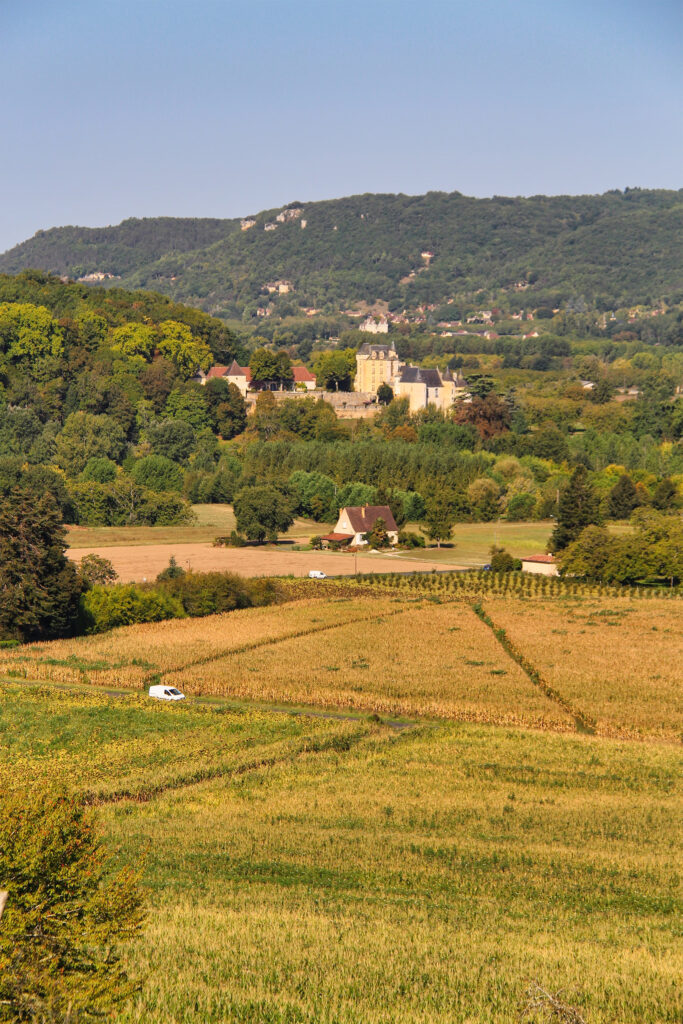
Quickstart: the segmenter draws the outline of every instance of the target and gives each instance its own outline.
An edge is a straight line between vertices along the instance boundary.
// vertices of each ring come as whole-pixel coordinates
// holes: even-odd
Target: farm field
[[[490,562],[490,550],[493,544],[506,548],[515,558],[545,552],[548,539],[554,525],[551,521],[533,522],[510,522],[498,521],[485,523],[459,523],[455,525],[451,541],[445,546],[430,549],[428,553],[429,559],[436,562],[469,567],[480,567]],[[401,554],[406,560],[418,559],[423,556],[419,550],[415,549]]]
[[[124,627],[101,635],[29,645],[0,652],[0,676],[138,690],[158,678],[173,683],[191,695],[267,703],[353,710],[397,717],[423,717],[529,726],[561,731],[578,729],[585,722],[599,733],[615,737],[678,740],[683,729],[680,676],[683,628],[683,603],[668,598],[614,598],[558,592],[555,597],[482,594],[443,590],[428,592],[412,586],[399,595],[379,586],[351,585],[347,588],[300,582],[302,597],[284,604],[217,615]],[[494,631],[502,626],[519,653],[542,678],[534,679],[504,647]],[[448,587],[449,577],[428,577],[423,583]],[[488,626],[473,610],[477,601],[494,624]],[[490,586],[498,582],[491,574],[481,573]]]
[[[211,544],[216,536],[229,534],[237,525],[230,505],[195,505],[196,524],[173,527],[91,527],[69,526],[67,530],[68,555],[76,561],[89,552],[94,552],[112,561],[123,583],[154,578],[174,555],[180,564],[198,571],[208,571],[214,568],[236,571],[243,575],[306,575],[311,567],[337,575],[351,575],[357,567],[362,573],[391,571],[392,561],[405,560],[402,571],[428,571],[433,568],[482,566],[490,560],[490,547],[495,543],[507,548],[515,557],[544,551],[552,526],[550,522],[456,524],[452,540],[447,547],[421,549],[390,555],[359,555],[357,563],[349,554],[328,552],[298,552],[291,550],[294,545],[307,543],[313,535],[326,532],[330,525],[298,518],[283,537],[285,544],[242,549],[214,549]],[[418,524],[408,524],[407,529],[420,533]]]
[[[561,600],[527,602],[500,598],[485,599],[482,604],[496,624],[504,628],[510,637],[549,682],[596,720],[598,731],[624,732],[632,727],[637,733],[681,739],[683,735],[683,604],[680,600],[577,599],[569,597]]]
[[[187,693],[360,710],[393,716],[418,716],[529,725],[559,729],[574,729],[574,720],[536,688],[518,666],[507,657],[487,628],[473,613],[468,605],[454,602],[438,606],[425,602],[410,604],[395,601],[387,609],[368,605],[366,615],[332,630],[290,638],[166,673],[163,677]]]
[[[398,731],[373,722],[341,722],[201,706],[163,707],[135,695],[120,697],[0,683],[0,786],[66,780],[95,804],[103,835],[116,864],[142,865],[149,912],[144,932],[124,953],[130,969],[142,982],[138,996],[116,1015],[121,1024],[396,1024],[507,1024],[516,1020],[527,989],[534,980],[578,1008],[589,1024],[670,1024],[681,1019],[680,870],[680,750],[670,744],[617,742],[602,738],[463,723],[427,723]]]
[[[229,534],[237,526],[232,505],[210,504],[194,504],[192,508],[196,519],[195,523],[183,526],[155,526],[92,527],[71,525],[67,527],[67,542],[74,547],[126,546],[197,543],[211,543],[216,536]],[[310,520],[298,518],[283,537],[293,542],[307,542],[314,533],[319,532],[320,524]]]
[[[93,552],[111,561],[122,582],[154,580],[160,571],[167,566],[172,555],[184,569],[202,572],[217,570],[236,572],[245,577],[290,575],[305,577],[311,569],[319,569],[330,575],[354,575],[357,567],[358,573],[415,572],[444,568],[442,563],[430,561],[431,551],[419,560],[407,562],[397,555],[387,554],[359,554],[357,559],[350,553],[323,551],[295,551],[285,545],[236,548],[214,548],[210,542],[198,543],[148,544],[119,545],[110,547],[96,545],[70,549],[66,552],[72,560],[79,561],[86,554]]]

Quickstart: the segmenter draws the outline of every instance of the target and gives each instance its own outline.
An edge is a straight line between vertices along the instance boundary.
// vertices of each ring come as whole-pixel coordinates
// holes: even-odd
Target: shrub
[[[104,558],[94,553],[90,553],[82,557],[79,567],[79,574],[86,588],[92,587],[97,584],[105,584],[114,582],[118,577],[110,560]]]
[[[180,566],[178,564],[174,555],[171,555],[168,566],[159,573],[156,578],[157,582],[164,582],[170,580],[176,579],[185,575],[185,570]]]
[[[276,583],[270,580],[251,580],[232,573],[221,572],[199,573],[190,572],[163,581],[163,590],[181,604],[185,613],[194,618],[259,605],[275,604],[281,594]]]
[[[234,530],[232,530],[230,534],[226,536],[217,536],[213,542],[213,546],[218,547],[243,547],[247,545],[247,540]]]
[[[104,632],[119,626],[184,617],[185,613],[181,602],[165,590],[141,587],[135,584],[127,584],[104,587],[100,585],[94,587],[83,596],[81,602],[81,617],[82,631],[88,633]]]
[[[106,1019],[135,989],[121,964],[117,943],[138,933],[142,922],[142,898],[135,875],[127,868],[112,878],[91,816],[76,797],[34,790],[0,798],[0,887],[9,893],[0,928],[0,1020],[17,1022],[70,1020],[91,1021]]]
[[[424,536],[418,533],[407,531],[400,531],[398,538],[399,545],[410,549],[413,548],[425,548],[426,544]]]

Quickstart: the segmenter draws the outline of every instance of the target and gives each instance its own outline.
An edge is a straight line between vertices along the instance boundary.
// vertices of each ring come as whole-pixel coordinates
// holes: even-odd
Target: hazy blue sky
[[[285,203],[366,192],[460,191],[470,195],[598,192],[623,186],[683,187],[683,2],[675,0],[232,0],[0,0],[0,94],[2,98],[0,251],[45,227],[68,224],[100,225],[144,215],[237,216]]]

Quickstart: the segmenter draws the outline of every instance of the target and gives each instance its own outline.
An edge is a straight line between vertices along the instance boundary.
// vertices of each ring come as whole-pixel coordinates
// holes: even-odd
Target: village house
[[[523,572],[548,576],[559,576],[559,571],[554,556],[547,554],[542,554],[525,557],[521,559]]]
[[[245,398],[251,381],[251,370],[247,367],[240,367],[234,359],[232,363],[229,367],[221,365],[215,365],[210,368],[207,373],[199,370],[192,379],[196,382],[200,383],[204,386],[210,379],[223,379],[236,385]]]
[[[358,507],[345,507],[340,509],[338,521],[331,533],[322,537],[323,543],[327,545],[331,543],[347,544],[351,547],[367,546],[366,534],[372,530],[377,520],[382,519],[391,545],[398,544],[398,529],[389,506],[372,506],[366,505]]]
[[[251,390],[252,374],[249,366],[243,367],[234,360],[229,367],[218,365],[212,366],[206,374],[199,370],[192,380],[205,385],[209,380],[219,378],[233,384],[238,388],[245,399]],[[317,381],[316,377],[303,365],[292,366],[293,379],[292,384],[292,390],[305,391],[315,391]]]
[[[264,287],[269,293],[273,293],[286,294],[293,290],[293,286],[290,281],[282,280],[267,283]]]
[[[380,334],[388,333],[389,327],[387,318],[383,316],[379,317],[368,316],[358,327],[359,330],[367,333]]]

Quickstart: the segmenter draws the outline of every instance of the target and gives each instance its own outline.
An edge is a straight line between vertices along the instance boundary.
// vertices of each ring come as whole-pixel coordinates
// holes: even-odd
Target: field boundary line
[[[223,649],[219,652],[191,661],[181,666],[158,673],[152,673],[145,678],[145,685],[153,678],[161,679],[186,670],[228,657],[248,652],[262,647],[276,644],[281,642],[343,627],[369,621],[368,615],[338,622],[302,629],[277,637],[262,638],[233,648]],[[407,612],[410,608],[401,608],[378,614],[378,617],[392,617]]]
[[[107,794],[85,791],[82,798],[85,806],[100,806],[125,802],[147,803],[168,792],[172,792],[205,782],[230,776],[238,777],[259,769],[272,767],[289,762],[303,755],[333,752],[346,753],[356,744],[362,741],[367,735],[367,729],[358,729],[352,733],[346,733],[323,738],[305,737],[289,749],[279,754],[263,755],[242,764],[228,766],[221,764],[203,768],[199,768],[192,772],[179,775],[165,782],[143,787],[139,790],[129,789],[119,789]]]
[[[596,729],[596,721],[584,712],[577,708],[556,689],[547,682],[536,668],[513,642],[503,627],[497,626],[479,602],[473,602],[470,606],[477,617],[490,629],[498,643],[508,655],[522,670],[533,684],[543,692],[546,697],[558,705],[574,719],[578,731],[595,735]]]

